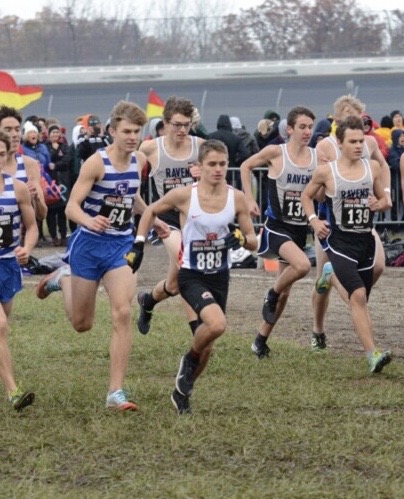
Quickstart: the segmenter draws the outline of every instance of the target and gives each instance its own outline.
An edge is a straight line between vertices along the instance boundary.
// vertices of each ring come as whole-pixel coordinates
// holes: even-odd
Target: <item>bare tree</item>
[[[256,8],[242,9],[239,14],[226,14],[230,0],[175,0],[149,4],[147,11],[143,8],[141,12],[131,0],[120,0],[107,10],[102,0],[63,0],[62,5],[44,7],[32,20],[24,21],[11,15],[0,19],[0,63],[2,67],[20,67],[60,65],[85,65],[193,62],[206,61],[227,61],[261,59],[276,60],[310,57],[335,57],[392,54],[402,53],[404,46],[402,34],[404,25],[404,11],[400,10],[383,14],[366,11],[358,7],[357,0],[315,0],[314,4],[308,0],[265,0]]]

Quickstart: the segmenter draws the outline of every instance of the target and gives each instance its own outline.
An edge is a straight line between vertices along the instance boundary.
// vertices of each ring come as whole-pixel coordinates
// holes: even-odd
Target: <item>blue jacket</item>
[[[51,161],[51,159],[49,151],[45,144],[41,143],[40,142],[34,145],[28,142],[25,142],[22,144],[23,154],[28,156],[38,161],[43,167],[48,174],[49,172],[49,164]]]

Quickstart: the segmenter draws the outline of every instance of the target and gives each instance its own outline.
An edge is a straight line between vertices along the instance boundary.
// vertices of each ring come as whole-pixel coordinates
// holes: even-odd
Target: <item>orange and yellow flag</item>
[[[35,86],[18,86],[13,77],[7,72],[0,71],[0,105],[4,105],[18,109],[20,109],[41,98],[43,93],[43,88]]]
[[[148,97],[148,100],[146,110],[146,114],[149,119],[155,117],[160,117],[162,116],[165,103],[160,97],[153,89],[150,89]]]

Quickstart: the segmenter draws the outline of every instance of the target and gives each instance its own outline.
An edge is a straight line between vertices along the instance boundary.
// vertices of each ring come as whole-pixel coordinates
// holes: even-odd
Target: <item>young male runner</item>
[[[332,265],[328,262],[327,255],[315,237],[317,282],[312,294],[312,303],[314,319],[312,339],[311,344],[313,351],[320,351],[326,348],[325,317],[328,308],[331,286],[335,286],[343,301],[347,300],[346,293],[333,273]],[[317,144],[316,149],[319,162],[329,162],[339,158],[341,154],[338,142],[335,135],[336,128],[346,117],[354,115],[360,117],[365,109],[365,105],[358,99],[350,95],[345,95],[338,98],[334,103],[334,121],[332,134]],[[363,146],[362,158],[377,160],[382,173],[382,181],[384,189],[384,201],[387,209],[391,207],[390,184],[390,170],[373,136],[365,135]],[[376,241],[376,260],[373,274],[374,284],[379,279],[385,267],[385,258],[383,246],[378,235],[374,229]],[[324,207],[320,202],[318,214],[320,218],[325,216]]]
[[[244,247],[250,250],[256,250],[257,241],[244,194],[226,183],[226,176],[228,165],[228,154],[226,146],[220,141],[209,140],[202,144],[199,151],[200,177],[199,181],[182,189],[173,189],[146,209],[140,221],[135,244],[129,260],[135,272],[142,260],[145,237],[154,218],[177,208],[179,215],[182,237],[182,247],[178,277],[178,284],[181,295],[195,313],[198,323],[194,335],[190,351],[182,357],[171,399],[179,414],[191,412],[189,400],[195,380],[199,376],[206,365],[216,339],[224,333],[226,328],[225,311],[229,285],[231,263],[229,249]],[[240,229],[236,229],[232,222],[237,219]]]
[[[310,262],[303,250],[305,246],[308,229],[308,223],[300,201],[301,193],[310,180],[317,165],[316,152],[307,145],[311,138],[315,117],[310,110],[302,106],[296,106],[287,115],[287,131],[290,137],[288,144],[269,145],[245,161],[241,166],[241,176],[243,188],[250,206],[250,213],[255,216],[260,216],[260,209],[254,199],[251,183],[251,170],[264,165],[268,165],[268,206],[265,212],[267,216],[258,255],[277,254],[279,258],[279,269],[276,281],[265,297],[262,313],[264,320],[250,349],[260,358],[268,356],[270,350],[267,344],[268,338],[285,307],[293,284],[307,275],[311,267]]]
[[[336,137],[341,153],[340,158],[329,163],[320,165],[316,170],[311,181],[303,193],[301,198],[303,207],[316,234],[333,267],[334,273],[348,294],[348,301],[355,331],[366,353],[371,373],[378,373],[392,360],[390,351],[380,352],[376,349],[373,334],[373,328],[367,303],[374,280],[374,270],[376,246],[373,232],[373,212],[386,210],[382,174],[378,161],[362,159],[365,138],[362,119],[356,116],[349,116],[337,126]],[[322,220],[315,214],[313,199],[320,189],[325,189],[327,212],[327,220]]]
[[[72,190],[66,209],[67,217],[77,223],[79,227],[70,238],[68,249],[68,265],[41,279],[37,289],[37,296],[43,300],[52,292],[61,290],[67,315],[74,329],[80,333],[91,329],[94,321],[97,290],[102,280],[110,301],[112,320],[112,333],[110,345],[110,374],[109,389],[106,400],[107,407],[121,411],[138,409],[137,404],[128,399],[123,384],[132,347],[131,311],[136,287],[136,277],[127,265],[125,258],[133,243],[133,215],[142,213],[146,206],[140,195],[140,172],[146,160],[143,154],[137,151],[143,125],[148,121],[146,115],[137,105],[130,102],[121,101],[112,109],[110,131],[113,138],[113,144],[104,149],[100,149],[82,164],[79,176]],[[162,235],[169,235],[167,225],[156,221],[162,230]]]
[[[195,108],[190,100],[173,96],[167,99],[163,113],[165,136],[143,142],[140,149],[145,155],[151,166],[151,171],[150,175],[153,181],[155,196],[154,200],[160,198],[173,189],[192,184],[197,177],[199,171],[196,165],[199,147],[205,140],[189,134],[192,124],[192,118]],[[169,257],[169,264],[166,277],[155,285],[149,293],[143,292],[138,293],[138,300],[140,311],[137,324],[139,330],[143,335],[149,332],[154,307],[160,302],[179,293],[177,279],[179,269],[178,260],[178,255],[181,245],[181,238],[178,208],[174,208],[169,212],[164,214],[162,219],[170,226],[171,230],[170,236],[163,241]],[[189,306],[184,302],[188,321],[193,332],[197,326],[197,318]]]
[[[32,391],[23,391],[16,383],[13,372],[12,360],[7,340],[9,326],[8,321],[11,312],[14,296],[22,289],[21,266],[27,263],[30,254],[38,239],[38,231],[29,190],[26,184],[4,172],[11,147],[9,136],[0,130],[0,305],[0,376],[5,386],[9,402],[15,410],[19,411],[33,403],[35,396]],[[21,243],[21,227],[24,223],[25,231],[24,244]]]

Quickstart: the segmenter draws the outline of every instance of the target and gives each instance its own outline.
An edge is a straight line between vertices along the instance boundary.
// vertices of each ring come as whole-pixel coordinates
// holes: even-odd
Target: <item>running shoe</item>
[[[263,348],[259,348],[254,341],[251,346],[251,349],[252,351],[260,360],[266,357],[269,357],[270,349],[267,344],[264,344]]]
[[[147,311],[144,305],[145,297],[147,293],[141,291],[138,295],[137,299],[139,306],[139,317],[137,322],[137,326],[140,333],[145,335],[149,332],[151,319],[152,319],[153,311]]]
[[[14,409],[19,412],[24,408],[28,406],[33,404],[35,397],[35,393],[29,391],[23,392],[20,388],[16,388],[14,391],[9,394],[9,401]]]
[[[48,297],[52,292],[61,291],[61,284],[60,282],[62,277],[71,275],[71,270],[69,265],[64,265],[53,272],[44,276],[39,282],[36,288],[36,294],[39,299],[44,299]]]
[[[187,414],[192,414],[192,412],[189,401],[189,396],[182,395],[176,388],[171,395],[171,400],[173,404],[177,411],[178,415]]]
[[[279,296],[275,296],[271,293],[272,289],[265,295],[264,302],[262,312],[263,318],[265,322],[272,325],[276,323],[276,308],[278,301]]]
[[[331,277],[334,271],[333,271],[332,263],[328,262],[324,264],[320,278],[316,281],[315,288],[317,293],[322,294],[323,294],[328,290],[330,289],[331,285]]]
[[[195,373],[199,365],[199,362],[192,358],[189,352],[182,357],[176,379],[176,387],[180,394],[185,396],[189,396],[192,392],[194,382],[195,378]]]
[[[326,337],[325,333],[314,333],[313,331],[312,336],[311,345],[311,349],[313,352],[317,352],[323,350],[327,348],[326,341]]]
[[[140,408],[133,402],[129,401],[126,394],[124,390],[118,390],[108,394],[106,401],[106,408],[113,409],[119,411],[135,411]]]
[[[380,352],[376,350],[372,355],[369,360],[370,372],[373,373],[380,373],[384,367],[385,366],[390,363],[392,359],[392,355],[390,351]]]

